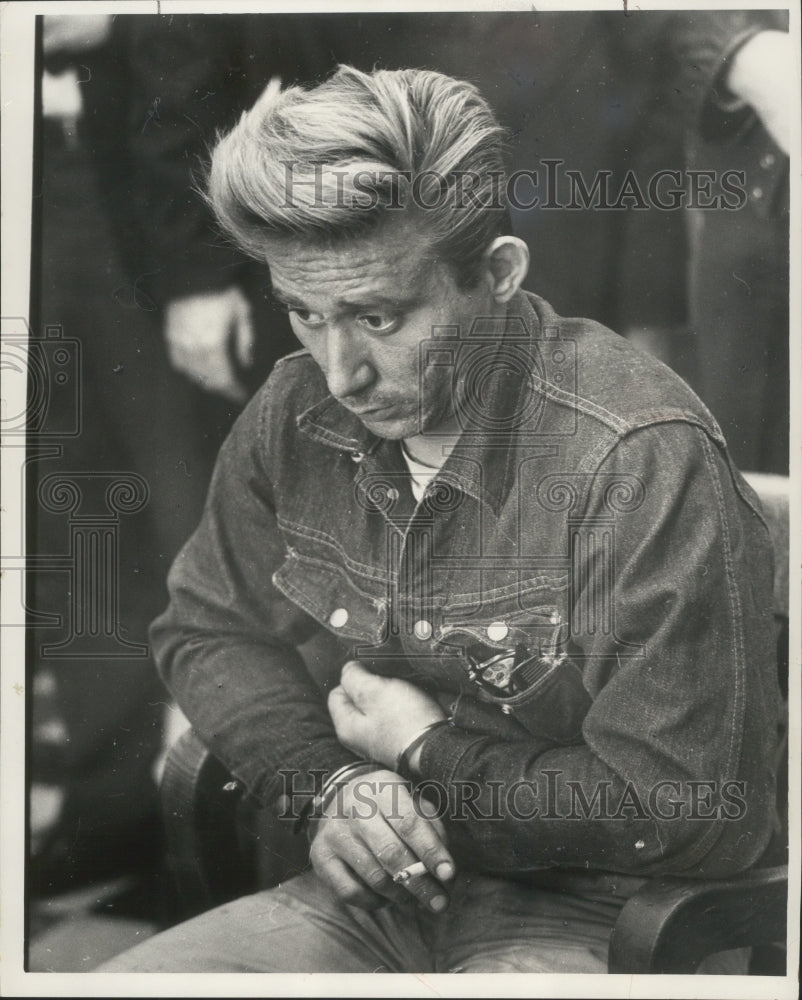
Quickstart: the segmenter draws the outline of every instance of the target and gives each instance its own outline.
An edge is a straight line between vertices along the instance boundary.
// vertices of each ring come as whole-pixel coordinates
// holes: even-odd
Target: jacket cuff
[[[234,776],[242,781],[248,791],[248,797],[262,807],[277,805],[278,811],[288,817],[300,813],[307,801],[319,793],[326,778],[342,767],[360,761],[358,757],[335,740],[317,745],[306,753],[298,753],[276,770],[267,770],[263,761],[233,769]]]
[[[461,759],[470,749],[478,744],[494,742],[487,737],[468,732],[452,726],[445,726],[433,731],[425,741],[422,748],[419,768],[424,780],[432,780],[447,787],[453,783],[456,777]]]

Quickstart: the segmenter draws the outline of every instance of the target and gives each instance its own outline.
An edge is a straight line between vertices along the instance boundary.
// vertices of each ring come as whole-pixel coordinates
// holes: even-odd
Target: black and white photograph
[[[2,994],[22,996],[333,996],[796,997],[799,967],[800,545],[800,10],[798,4],[264,3],[136,2],[4,3],[0,16],[3,58],[2,443]]]

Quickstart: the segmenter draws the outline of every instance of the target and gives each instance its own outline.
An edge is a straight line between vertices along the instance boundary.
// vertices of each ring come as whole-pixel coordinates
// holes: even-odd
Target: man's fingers
[[[425,791],[420,792],[416,787],[413,791],[411,796],[416,814],[429,823],[433,828],[444,845],[448,844],[447,831],[441,817],[442,801],[434,802],[426,796]]]
[[[353,703],[358,707],[364,705],[367,699],[383,685],[390,683],[389,679],[376,676],[362,666],[358,661],[353,660],[347,662],[343,667],[341,673],[341,686]]]
[[[189,358],[182,370],[194,381],[207,391],[221,395],[236,402],[243,403],[247,400],[247,390],[239,381],[228,358],[224,356],[218,359],[211,359],[207,356],[196,355]]]
[[[452,878],[455,872],[455,865],[452,857],[438,831],[432,823],[413,812],[387,816],[386,821],[420,861],[424,863],[428,871],[440,881],[447,882]]]
[[[169,356],[173,366],[207,391],[217,393],[242,404],[248,399],[247,389],[238,379],[234,361],[246,367],[251,365],[254,336],[249,302],[237,287],[226,291],[191,296],[169,302],[165,316],[165,335]]]
[[[354,752],[358,754],[364,754],[364,750],[360,743],[359,734],[361,726],[364,722],[365,717],[353,703],[343,688],[339,685],[329,693],[327,702],[330,715],[339,741]]]
[[[328,697],[328,705],[329,711],[336,724],[337,720],[345,721],[354,714],[359,712],[344,688],[340,685],[331,690]]]
[[[315,865],[315,870],[318,875],[328,886],[341,903],[365,909],[376,909],[386,904],[386,897],[370,888],[363,880],[358,877],[344,861],[337,857],[331,855],[324,863]]]
[[[340,898],[359,899],[356,905],[367,905],[364,895],[354,896],[354,886],[343,878],[342,866],[331,863],[335,859],[344,865],[369,891],[393,900],[406,900],[411,896],[432,911],[439,912],[448,906],[447,886],[455,871],[454,862],[437,829],[431,822],[415,813],[415,805],[406,785],[398,776],[388,771],[380,771],[347,783],[338,795],[338,810],[321,819],[312,845],[311,859],[316,871],[324,874]],[[330,698],[334,705],[347,702],[347,693],[335,690]]]
[[[388,902],[399,902],[406,897],[401,887],[394,884],[392,879],[369,848],[350,832],[337,829],[333,836],[314,840],[310,853],[310,860],[317,874],[326,882],[341,901],[364,908],[376,908]]]
[[[374,677],[358,660],[349,660],[343,666],[341,672],[341,683],[349,683],[352,685]]]
[[[184,374],[207,391],[217,393],[239,401],[244,400],[246,392],[243,386],[238,382],[232,365],[224,350],[213,349],[201,344],[186,344],[178,342],[170,345],[170,359],[174,368]]]
[[[448,897],[442,882],[432,874],[439,865],[447,866],[449,872],[453,872],[453,860],[441,844],[439,852],[433,840],[437,839],[432,830],[432,843],[420,835],[415,838],[423,854],[417,854],[408,842],[401,839],[395,828],[396,820],[382,822],[377,816],[377,821],[364,829],[364,834],[366,842],[391,878],[397,875],[418,861],[423,861],[429,874],[417,874],[396,883],[416,898],[419,903],[436,912],[446,909]]]

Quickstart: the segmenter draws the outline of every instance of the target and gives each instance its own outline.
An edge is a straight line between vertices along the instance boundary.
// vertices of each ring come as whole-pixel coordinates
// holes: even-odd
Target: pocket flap
[[[300,554],[291,548],[284,563],[273,575],[273,583],[281,592],[335,635],[378,645],[386,632],[387,618],[387,601],[372,596],[357,588],[343,569],[333,564]]]

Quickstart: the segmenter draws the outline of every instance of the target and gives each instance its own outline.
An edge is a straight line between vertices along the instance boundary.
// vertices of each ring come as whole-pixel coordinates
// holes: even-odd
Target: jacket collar
[[[480,418],[468,425],[438,475],[481,503],[486,503],[497,517],[514,484],[517,466],[514,456],[518,440],[515,428],[518,415],[523,412],[531,386],[524,371],[514,365],[498,368],[504,372],[502,377],[491,379],[482,400],[482,413],[493,418],[483,424]],[[323,444],[359,457],[374,455],[388,443],[368,430],[360,420],[328,394],[299,415],[296,420],[299,431]],[[478,344],[497,344],[495,356],[514,343],[530,351],[533,338],[539,335],[540,321],[526,293],[519,293],[510,303],[506,320],[490,321],[487,327],[478,326],[471,332]]]

